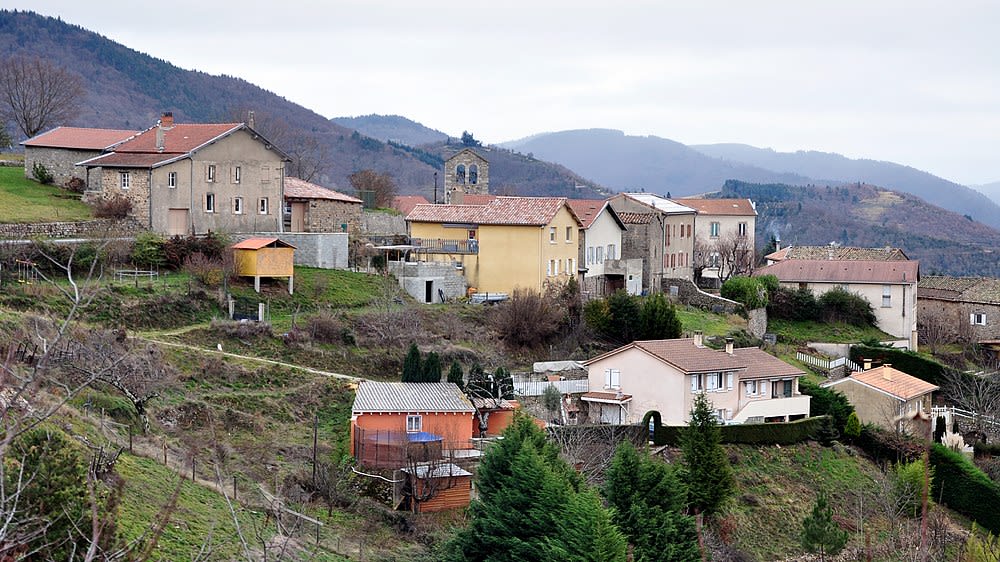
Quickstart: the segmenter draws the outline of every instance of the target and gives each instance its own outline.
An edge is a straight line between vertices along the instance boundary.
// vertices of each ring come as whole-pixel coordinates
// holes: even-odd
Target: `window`
[[[611,260],[616,259],[616,248],[614,244],[609,244],[607,247],[607,259]]]
[[[561,260],[557,259],[558,260],[554,260],[554,265],[553,274],[558,277],[560,266]]]
[[[552,276],[553,264],[554,260],[549,260],[547,263],[547,267],[546,276]]]
[[[406,431],[411,433],[418,432],[422,430],[422,415],[407,415],[406,422]]]
[[[793,381],[789,379],[787,380],[782,380],[772,381],[772,398],[791,397],[792,395],[792,391]]]
[[[259,198],[258,210],[260,215],[265,215],[269,213],[269,203],[268,198]]]
[[[263,165],[260,169],[260,181],[263,183],[269,183],[271,178],[271,170],[270,166]]]
[[[587,265],[591,265],[591,264],[595,263],[594,258],[595,253],[594,252],[594,247],[590,246],[588,247],[587,248],[587,252],[586,261]]]
[[[985,313],[971,313],[970,316],[970,325],[980,325],[985,326],[987,323],[987,318]]]
[[[232,174],[232,179],[233,183],[237,184],[241,183],[241,166],[234,166]]]
[[[697,392],[703,390],[703,385],[702,380],[700,375],[691,375],[691,392]]]
[[[710,222],[710,237],[715,238],[719,237],[720,233],[720,222]]]
[[[478,183],[478,167],[475,163],[469,166],[468,173],[469,183],[474,185]]]
[[[212,182],[216,181],[216,167],[213,163],[207,166],[207,172],[206,179],[208,182]]]
[[[706,381],[705,384],[706,390],[710,391],[715,390],[720,390],[724,388],[724,382],[723,373],[711,373],[705,376]]]
[[[690,238],[692,235],[692,225],[688,224],[690,225],[687,225],[687,236]]]
[[[130,188],[130,183],[131,176],[130,172],[120,172],[120,189],[126,190]]]
[[[566,234],[566,242],[568,243],[572,242],[572,226],[567,226],[566,228],[565,226]]]
[[[567,272],[566,270],[567,275],[573,275],[575,272],[575,261],[572,257],[567,260]]]
[[[718,268],[720,260],[720,254],[716,252],[713,252],[709,254],[707,262],[707,266],[711,268]]]
[[[216,210],[216,205],[215,194],[211,193],[207,193],[205,201],[205,208],[206,212],[210,213],[214,213]]]
[[[724,422],[727,418],[727,409],[717,409],[716,411],[716,415],[717,419],[721,422]]]
[[[167,184],[169,188],[176,188],[177,184],[177,172],[168,172]]]
[[[892,285],[882,285],[883,292],[882,297],[882,307],[887,308],[892,306],[891,301],[891,295]]]
[[[747,223],[745,222],[740,222],[738,225],[738,235],[741,237],[746,237],[747,235]]]
[[[754,380],[750,381],[745,381],[746,396],[753,396],[757,395],[758,391],[758,386],[757,381]]]
[[[243,214],[244,210],[243,199],[242,197],[237,197],[233,199],[233,214]]]
[[[550,243],[556,243],[556,227],[553,226],[549,228],[549,231]]]
[[[459,164],[456,169],[456,183],[466,184],[466,168],[464,164]]]
[[[616,369],[605,369],[605,388],[612,388],[616,389],[620,388],[620,370]]]

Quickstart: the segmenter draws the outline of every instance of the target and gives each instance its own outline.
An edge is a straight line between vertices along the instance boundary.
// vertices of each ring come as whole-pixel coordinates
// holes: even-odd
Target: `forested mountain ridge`
[[[349,117],[335,117],[330,120],[340,125],[356,130],[362,134],[385,142],[392,141],[412,146],[416,146],[447,141],[450,135],[428,127],[400,115],[382,115],[372,114],[363,116]]]
[[[833,242],[844,245],[867,247],[893,246],[903,249],[910,258],[920,260],[922,274],[979,275],[1000,276],[1000,260],[996,250],[1000,247],[1000,231],[961,215],[934,206],[913,195],[891,191],[865,184],[852,184],[840,186],[793,186],[782,184],[757,184],[732,180],[725,183],[718,197],[749,197],[757,204],[757,247],[763,248],[772,236],[778,237],[782,245],[821,245]]]

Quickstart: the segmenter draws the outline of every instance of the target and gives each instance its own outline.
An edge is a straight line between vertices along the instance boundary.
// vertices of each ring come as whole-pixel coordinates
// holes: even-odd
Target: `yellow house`
[[[289,293],[293,294],[294,260],[294,251],[295,247],[277,238],[251,238],[233,245],[235,269],[238,276],[254,277],[256,291],[260,293],[260,277],[287,277],[289,281]]]
[[[580,220],[563,198],[533,197],[506,197],[500,196],[480,205],[417,205],[406,217],[411,240],[419,260],[451,263],[462,270],[470,289],[480,292],[509,292],[516,288],[543,290],[547,282],[562,283],[577,275]]]

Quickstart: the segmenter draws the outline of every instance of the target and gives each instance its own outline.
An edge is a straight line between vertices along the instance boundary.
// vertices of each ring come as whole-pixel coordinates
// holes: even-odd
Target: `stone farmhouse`
[[[926,336],[925,330],[932,329],[942,331],[940,335],[947,341],[972,341],[980,343],[1000,341],[1000,279],[967,277],[925,276],[920,279],[918,286],[918,312],[922,321],[939,324],[931,327],[921,322],[921,338]]]
[[[25,177],[32,178],[35,164],[42,164],[53,176],[54,182],[60,185],[64,185],[74,178],[83,179],[87,177],[87,169],[76,163],[104,154],[139,133],[140,131],[107,129],[64,127],[56,127],[21,143],[25,150]],[[99,190],[99,181],[95,176],[93,184],[86,184],[86,190]]]
[[[284,198],[285,202],[284,227],[287,232],[320,232],[324,233],[337,232],[357,232],[360,227],[363,205],[362,200],[294,177],[285,177],[284,182]]]
[[[693,280],[694,229],[696,210],[657,195],[646,193],[624,193],[612,197],[607,201],[621,219],[627,229],[623,235],[621,254],[604,257],[614,259],[641,259],[645,262],[642,274],[642,287],[645,292],[661,292],[665,279]]]
[[[282,216],[285,154],[244,123],[206,124],[176,124],[171,113],[165,113],[156,125],[113,147],[113,151],[77,163],[87,169],[87,182],[97,181],[99,187],[88,194],[91,198],[125,198],[132,203],[131,215],[140,224],[154,231],[170,235],[201,234],[211,231],[236,233],[249,232],[282,232]]]

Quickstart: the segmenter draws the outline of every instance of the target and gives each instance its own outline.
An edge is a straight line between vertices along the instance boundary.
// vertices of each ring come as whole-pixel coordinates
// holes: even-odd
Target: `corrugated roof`
[[[764,257],[773,261],[790,260],[851,260],[874,261],[903,261],[909,259],[901,249],[892,247],[874,248],[867,248],[831,245],[823,246],[789,246]]]
[[[693,214],[697,211],[692,208],[655,194],[649,193],[625,193],[620,194],[654,208],[659,211],[666,214]]]
[[[883,283],[892,284],[917,282],[918,276],[918,262],[913,260],[903,261],[824,260],[810,260],[790,259],[757,269],[753,275],[774,275],[782,282],[868,283]]]
[[[333,200],[351,203],[363,204],[362,200],[347,195],[319,185],[294,177],[284,177],[284,194],[286,198],[313,199]]]
[[[471,403],[454,383],[415,383],[364,381],[359,384],[352,410],[354,413],[377,412],[446,412],[471,413],[475,411]]]
[[[232,245],[232,249],[249,249],[254,250],[264,248],[269,246],[280,247],[295,248],[294,246],[277,238],[250,238]]]
[[[139,133],[139,131],[127,130],[68,127],[56,127],[56,128],[38,135],[21,143],[25,146],[73,149],[84,150],[107,150]]]
[[[402,195],[393,197],[392,208],[398,211],[405,216],[409,214],[417,204],[428,204],[432,203],[423,196],[419,195]]]
[[[223,123],[221,124],[176,124],[163,130],[163,150],[159,150],[157,146],[157,134],[159,127],[155,126],[143,131],[134,138],[114,148],[116,152],[187,153],[209,142],[226,134],[245,127],[243,123]]]
[[[798,368],[785,362],[778,358],[756,347],[734,349],[734,355],[738,358],[746,361],[747,365],[746,371],[740,373],[740,379],[747,379],[777,377],[801,376],[806,373]]]
[[[514,225],[537,226],[548,224],[566,204],[566,198],[538,197],[509,197],[499,196],[485,205],[418,205],[407,215],[406,221],[413,222],[457,223],[488,225]],[[570,212],[575,218],[575,213],[569,208]]]
[[[682,198],[675,201],[694,209],[700,214],[727,216],[756,216],[757,214],[750,200],[748,199],[714,199],[692,198]]]
[[[852,373],[849,377],[836,381],[827,386],[833,386],[847,380],[854,380],[887,393],[901,400],[906,401],[940,389],[939,387],[903,372],[890,366],[883,366],[865,371]]]

